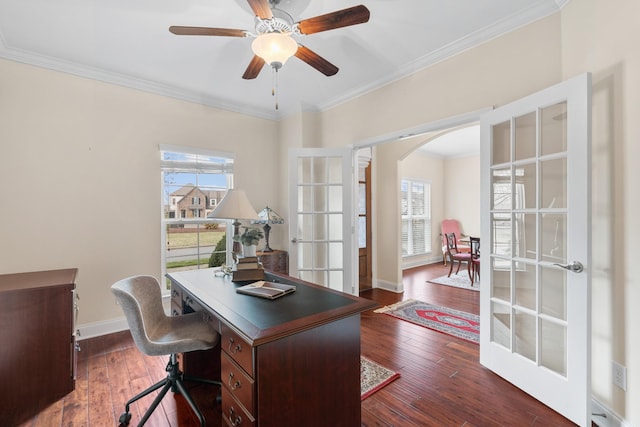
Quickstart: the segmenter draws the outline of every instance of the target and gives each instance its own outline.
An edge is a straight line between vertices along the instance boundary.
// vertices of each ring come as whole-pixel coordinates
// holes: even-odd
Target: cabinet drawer
[[[228,427],[253,427],[257,425],[254,417],[249,414],[240,403],[236,400],[235,396],[231,393],[227,387],[222,387],[222,417]]]
[[[254,407],[254,380],[245,373],[243,369],[238,366],[227,354],[223,352],[221,360],[221,377],[222,381],[232,394],[233,394],[249,413],[253,413]]]
[[[221,345],[223,351],[230,356],[230,358],[236,362],[249,376],[254,377],[252,354],[252,347],[237,334],[226,325],[222,323],[221,328],[221,334],[222,338]]]

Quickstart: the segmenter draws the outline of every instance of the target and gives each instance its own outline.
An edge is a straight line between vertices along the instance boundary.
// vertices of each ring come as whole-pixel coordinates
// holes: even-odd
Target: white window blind
[[[404,179],[401,182],[401,206],[402,228],[401,244],[402,248],[402,256],[409,256],[431,253],[431,218],[430,195],[430,182]]]

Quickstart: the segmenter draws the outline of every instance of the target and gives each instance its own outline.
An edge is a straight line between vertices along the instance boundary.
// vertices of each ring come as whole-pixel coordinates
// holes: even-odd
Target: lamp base
[[[271,227],[268,223],[263,226],[265,237],[265,248],[261,251],[264,252],[273,252],[273,249],[270,248],[269,243],[269,236],[271,228]]]

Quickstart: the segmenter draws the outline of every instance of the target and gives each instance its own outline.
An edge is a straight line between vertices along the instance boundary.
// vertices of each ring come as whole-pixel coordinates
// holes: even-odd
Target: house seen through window
[[[233,184],[233,157],[203,150],[171,146],[161,146],[162,204],[163,273],[179,270],[207,268],[212,264],[216,266],[226,263],[227,244],[226,243],[227,221],[215,220],[207,217]]]
[[[406,179],[401,179],[401,207],[402,229],[402,240],[401,244],[403,257],[431,253],[431,218],[430,195],[430,182]]]

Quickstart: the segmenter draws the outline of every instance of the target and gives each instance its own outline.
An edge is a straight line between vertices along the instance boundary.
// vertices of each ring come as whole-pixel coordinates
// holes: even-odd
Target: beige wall
[[[480,232],[480,160],[479,156],[472,156],[470,157],[464,157],[448,159],[444,162],[444,206],[443,219],[448,218],[458,219],[461,225],[461,232],[469,236],[481,237]]]
[[[640,324],[640,277],[637,272],[635,256],[640,228],[637,213],[640,208],[640,169],[637,164],[640,154],[640,49],[638,45],[640,29],[636,20],[640,14],[640,3],[636,0],[620,0],[612,2],[593,0],[571,1],[562,13],[562,62],[563,79],[588,71],[593,73],[593,129],[592,152],[593,156],[592,227],[593,324],[592,345],[594,397],[614,410],[629,425],[640,427],[640,334],[637,329]],[[626,393],[611,384],[611,363],[612,359],[628,367],[628,387]]]
[[[0,100],[0,192],[3,201],[0,216],[0,273],[79,267],[78,288],[80,297],[79,324],[99,323],[122,317],[122,312],[111,295],[109,287],[117,280],[135,274],[161,275],[159,144],[180,145],[236,153],[236,187],[245,189],[257,210],[276,197],[277,168],[264,166],[279,164],[276,123],[212,109],[198,105],[0,59],[0,81],[3,85]]]

